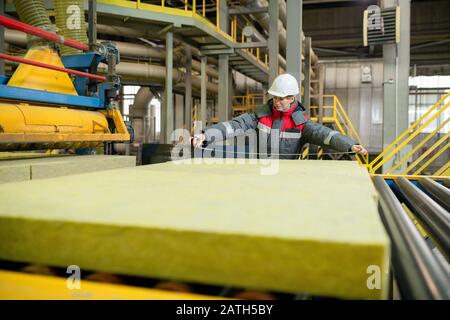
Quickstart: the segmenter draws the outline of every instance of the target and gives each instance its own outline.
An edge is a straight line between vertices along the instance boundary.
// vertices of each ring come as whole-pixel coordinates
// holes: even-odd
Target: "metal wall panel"
[[[383,63],[382,59],[361,59],[359,60],[350,60],[322,61],[325,66],[325,93],[337,95],[363,142],[372,153],[381,151],[382,147],[383,92]],[[370,66],[372,77],[371,82],[363,83],[361,73],[362,66]]]

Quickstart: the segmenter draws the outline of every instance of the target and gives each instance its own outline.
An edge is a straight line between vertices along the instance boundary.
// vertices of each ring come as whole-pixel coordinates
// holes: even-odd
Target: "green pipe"
[[[45,30],[55,32],[55,29],[51,22],[44,5],[43,0],[13,0],[15,7],[21,21],[27,24],[44,29]],[[39,38],[34,36],[29,35],[28,37],[29,47],[43,45],[48,45],[48,41]]]
[[[86,31],[84,0],[55,0],[54,4],[56,23],[59,35],[73,39],[79,42],[87,44],[88,40]],[[64,46],[61,46],[61,54],[74,54],[82,52],[76,49]]]

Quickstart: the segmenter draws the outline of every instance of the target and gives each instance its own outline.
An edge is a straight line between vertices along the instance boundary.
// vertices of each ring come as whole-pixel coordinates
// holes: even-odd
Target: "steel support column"
[[[173,32],[170,31],[166,33],[166,77],[165,82],[164,101],[162,113],[161,143],[169,143],[171,133],[173,132],[174,122],[173,90]]]
[[[218,104],[219,109],[218,112],[219,123],[220,122],[228,120],[229,116],[230,107],[229,86],[229,55],[219,55],[219,83]]]
[[[185,109],[184,121],[187,130],[190,132],[192,127],[192,50],[190,45],[185,46],[186,61],[185,90],[185,96],[184,111]]]
[[[400,10],[400,43],[398,43],[398,90],[397,131],[397,136],[404,132],[409,126],[409,121],[408,117],[409,113],[409,85],[410,63],[410,38],[411,16],[411,0],[399,0]],[[402,159],[411,149],[412,145],[409,145],[399,152]],[[407,164],[406,163],[402,166],[402,170],[406,168]]]
[[[219,122],[225,121],[229,119],[231,114],[231,102],[230,89],[231,71],[229,67],[229,54],[219,54],[219,82],[218,105],[218,116]],[[227,1],[221,1],[219,9],[220,13],[219,25],[221,30],[228,33],[229,31],[229,19]]]
[[[305,90],[303,96],[302,102],[306,109],[309,115],[310,113],[310,102],[311,74],[311,38],[306,36],[305,41],[305,68],[304,75],[305,73],[304,90]]]
[[[286,57],[286,61],[287,67],[286,71],[294,76],[297,80],[299,84],[299,90],[301,90],[302,59],[302,10],[303,0],[287,0],[287,34]]]
[[[88,29],[89,45],[91,50],[94,50],[94,46],[96,45],[97,41],[97,4],[96,0],[89,0],[88,13]]]
[[[2,26],[0,26],[0,53],[5,53],[6,49],[5,42],[5,28]],[[0,75],[5,75],[5,60],[1,59],[0,60]],[[0,0],[0,15],[4,15],[5,7],[5,0]]]
[[[279,64],[278,60],[279,50],[279,36],[278,29],[279,11],[279,7],[278,0],[270,0],[269,5],[269,15],[270,19],[269,26],[269,38],[268,42],[269,60],[269,79],[268,83],[270,88],[273,81],[278,74]]]
[[[207,87],[206,89],[207,81],[206,69],[207,65],[207,57],[202,55],[201,60],[201,104],[200,117],[202,129],[206,127],[207,115],[206,116],[207,110]],[[220,69],[219,71],[219,79],[220,77]],[[220,90],[219,91],[219,97],[220,95]],[[220,85],[219,88],[220,89]]]
[[[410,48],[410,0],[383,0],[383,8],[389,8],[400,4],[400,43],[396,44],[383,44],[384,74],[383,82],[384,86],[383,117],[383,150],[387,147],[402,133],[408,128],[409,81]],[[406,147],[401,150],[396,157],[392,158],[383,165],[383,173],[391,168],[394,162],[401,158],[410,148]],[[405,167],[406,163],[398,168],[401,172]]]

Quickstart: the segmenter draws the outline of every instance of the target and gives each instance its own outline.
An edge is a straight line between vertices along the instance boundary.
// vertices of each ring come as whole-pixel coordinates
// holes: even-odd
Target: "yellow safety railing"
[[[325,111],[332,110],[331,114],[324,115],[322,118],[322,122],[326,123],[330,123],[334,124],[341,134],[346,135],[355,140],[361,145],[363,145],[363,143],[341,103],[336,95],[323,95],[323,99],[324,98],[332,99],[332,105],[320,106],[322,107],[315,106],[311,106],[310,109],[315,109],[319,110],[322,109]],[[368,165],[369,154],[363,155],[356,154],[356,158],[359,164],[366,166]],[[311,120],[318,121],[318,117],[311,117]]]
[[[355,140],[360,144],[363,145],[361,140],[345,110],[336,95],[324,95],[324,98],[333,98],[333,105],[325,106],[320,107],[327,110],[331,110],[332,115],[323,116],[322,121],[326,123],[333,123],[342,134],[350,137]],[[264,96],[261,94],[248,94],[241,96],[234,96],[233,101],[239,102],[235,105],[233,105],[233,113],[241,113],[254,111],[255,105],[255,98]],[[369,154],[364,155],[366,156],[356,155],[357,161],[362,165],[367,166]],[[307,146],[302,152],[300,159],[305,159],[309,157],[309,149]],[[323,152],[323,148],[318,149],[318,158],[322,158]],[[318,117],[311,117],[311,120],[318,121]],[[311,109],[318,109],[319,107],[312,105]]]
[[[255,102],[258,97],[262,99],[264,95],[263,94],[249,93],[245,94],[247,95],[237,96],[233,96],[233,101],[237,101],[237,104],[234,104],[232,108],[234,114],[250,112],[253,112],[256,106],[256,102]]]
[[[206,8],[207,4],[205,0],[177,0],[177,2],[184,4],[184,8],[180,8],[169,6],[167,6],[167,0],[161,0],[161,5],[146,3],[140,0],[96,0],[100,3],[122,7],[143,10],[158,12],[188,17],[189,16],[195,16],[202,19],[205,23],[209,23],[219,32],[226,36],[231,40],[231,36],[222,30],[219,25],[220,19],[220,2],[225,0],[210,0],[208,4],[215,4],[216,8],[216,13],[215,22],[209,21],[206,15]],[[201,3],[201,13],[197,12],[197,3]]]
[[[434,121],[444,113],[450,106],[450,92],[443,96],[436,104],[431,107],[404,132],[368,165],[369,172],[373,174],[388,161],[399,154],[400,150],[403,148],[417,136]],[[447,133],[442,137],[403,170],[400,175],[419,175],[436,159],[448,149],[450,145],[447,141],[450,136],[450,133]],[[393,165],[385,174],[391,174],[403,164],[412,158],[414,154],[432,138],[450,121],[450,117],[448,117],[423,139],[410,151]],[[432,175],[436,176],[446,174],[450,166],[450,161]],[[416,167],[425,161],[419,168]],[[433,152],[435,152],[432,156],[428,158]],[[447,103],[444,102],[449,99]]]
[[[260,48],[248,48],[244,50],[252,55],[259,62],[263,64],[267,67],[268,65],[268,56],[266,53],[262,58],[260,52]],[[236,42],[237,40],[237,24],[236,24],[234,36],[236,36],[236,37],[232,39]],[[245,43],[245,37],[243,33],[241,35],[241,43]],[[232,28],[233,30],[233,26],[232,24]],[[264,59],[264,60],[261,59],[265,58]]]
[[[230,40],[238,43],[238,29],[237,27],[238,23],[236,14],[230,20],[230,34],[229,34],[221,29],[219,24],[220,20],[220,5],[221,1],[227,1],[225,0],[209,0],[207,4],[216,6],[216,12],[215,21],[210,21],[206,15],[207,0],[176,0],[185,7],[181,8],[167,6],[167,0],[161,0],[161,5],[145,3],[141,0],[96,0],[100,3],[122,7],[163,13],[186,17],[196,17],[202,20],[202,22],[209,24],[218,32],[225,36]],[[247,48],[246,51],[255,57],[256,60],[267,67],[268,65],[268,57],[266,53],[263,57],[260,53],[260,48]],[[241,36],[241,43],[245,42],[243,33]],[[197,10],[197,5],[201,3],[201,10]]]

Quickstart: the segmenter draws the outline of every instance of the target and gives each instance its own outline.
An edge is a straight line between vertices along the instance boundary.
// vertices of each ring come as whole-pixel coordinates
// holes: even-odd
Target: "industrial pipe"
[[[114,41],[122,57],[148,58],[153,59],[158,59],[165,60],[165,52],[164,48],[154,48],[147,46],[133,43]],[[22,46],[26,46],[27,42],[27,39],[25,34],[19,31],[6,29],[5,32],[5,42],[12,43],[16,45]],[[210,67],[207,67],[207,75],[216,79],[218,79],[218,71]],[[202,71],[201,70],[201,63],[195,60],[192,60],[192,69],[198,72]],[[101,42],[105,40],[97,40]]]
[[[31,34],[46,40],[55,42],[84,51],[89,51],[89,47],[85,44],[80,43],[72,39],[62,37],[56,34],[21,22],[8,18],[4,16],[0,16],[0,24],[8,28],[18,30],[28,34]]]
[[[431,197],[439,204],[445,209],[450,212],[450,190],[442,185],[434,181],[427,177],[424,177],[419,180],[420,183]]]
[[[450,299],[450,295],[449,276],[442,267],[435,255],[428,246],[392,191],[383,179],[378,176],[374,176],[373,181],[380,196],[379,205],[381,217],[391,239],[393,270],[403,299],[424,300],[436,299],[434,300]]]
[[[256,21],[267,31],[269,30],[270,18],[268,13],[254,13],[250,15],[252,19]],[[240,0],[241,5],[245,6],[249,8],[267,8],[269,3],[265,0]],[[278,25],[279,41],[280,47],[284,52],[286,49],[286,30],[283,25],[282,21],[278,20]]]
[[[253,29],[250,35],[246,36],[252,38],[250,39],[254,42],[263,42],[267,40],[256,30],[254,26],[250,25],[248,26],[251,27]],[[278,54],[279,66],[283,69],[285,70],[286,68],[286,59],[280,54]],[[245,27],[243,31],[244,32],[245,31]],[[251,29],[246,29],[249,30]]]
[[[50,20],[44,5],[43,0],[15,0],[13,1],[20,20],[24,23],[44,30],[54,32],[56,31]],[[35,46],[48,45],[48,42],[42,40],[42,37],[38,36],[28,35],[28,43],[30,47]]]
[[[97,24],[97,32],[103,34],[111,35],[115,35],[120,34],[121,36],[135,39],[144,38],[151,37],[149,38],[155,37],[155,33],[148,33],[128,27],[117,26],[111,25]],[[197,57],[201,57],[200,49],[191,46],[192,54]],[[218,65],[218,60],[212,57],[208,57],[208,64]],[[181,42],[174,38],[174,45],[177,46],[181,44]],[[182,44],[185,45],[187,44]]]
[[[415,214],[421,224],[430,234],[437,243],[447,257],[450,257],[450,213],[447,211],[413,184],[404,177],[400,177],[395,181],[409,204],[411,209]]]
[[[121,62],[116,65],[116,73],[123,76],[143,77],[143,78],[156,80],[162,82],[166,79],[166,67],[154,65],[152,65],[145,63],[137,63]],[[184,73],[177,69],[173,69],[173,82],[178,83],[184,81]],[[197,89],[201,89],[201,82],[200,77],[192,76],[192,86]],[[218,85],[209,82],[207,85],[207,91],[216,94],[218,93]],[[98,71],[102,73],[107,73],[107,66],[104,64],[99,64]]]
[[[448,188],[450,188],[450,178],[446,178],[445,180],[444,178],[444,186]]]
[[[135,142],[144,143],[146,139],[145,134],[145,127],[144,122],[148,119],[149,115],[150,103],[153,98],[153,94],[149,87],[141,86],[135,96],[133,105],[130,109],[130,117],[132,122],[132,126],[135,132]]]

